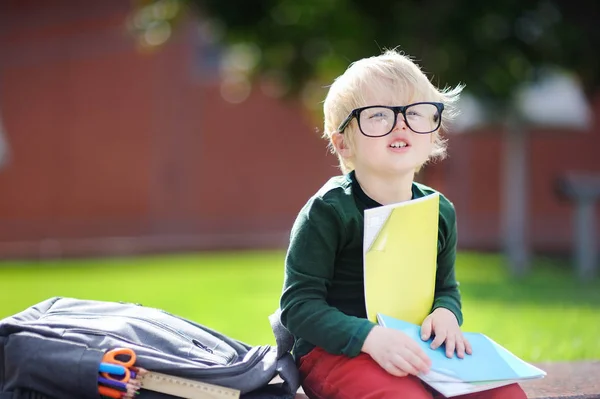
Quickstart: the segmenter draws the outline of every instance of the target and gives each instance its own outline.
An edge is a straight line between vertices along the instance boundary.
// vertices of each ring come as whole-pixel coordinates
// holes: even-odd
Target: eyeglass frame
[[[444,110],[444,104],[440,102],[419,102],[401,106],[396,106],[374,105],[357,108],[351,111],[345,119],[339,126],[337,130],[342,135],[354,117],[356,118],[360,133],[365,136],[374,138],[387,136],[393,131],[397,123],[397,118],[399,113],[402,113],[406,126],[412,131],[417,134],[429,134],[439,129],[441,125],[442,118],[442,114]],[[372,108],[384,108],[392,110],[394,113],[394,121],[389,132],[383,135],[372,136],[365,133],[362,129],[360,122],[360,113],[365,110]],[[440,117],[436,128],[427,132],[418,132],[412,129],[406,118],[406,109],[412,106],[419,105],[422,104],[427,104],[434,105],[437,109]]]

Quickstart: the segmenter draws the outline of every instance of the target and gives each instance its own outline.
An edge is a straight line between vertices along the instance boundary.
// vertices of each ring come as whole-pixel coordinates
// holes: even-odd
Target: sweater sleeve
[[[331,306],[327,302],[328,290],[333,279],[336,254],[343,244],[344,226],[338,213],[332,205],[318,196],[308,202],[299,214],[294,224],[285,263],[285,278],[283,291],[280,302],[282,323],[294,335],[333,354],[343,354],[350,357],[358,355],[367,336],[374,324],[366,319],[350,316]]]
[[[444,204],[440,203],[441,210],[440,215],[440,250],[438,251],[437,264],[436,283],[434,301],[432,311],[440,307],[446,308],[454,313],[459,324],[462,325],[463,321],[463,317],[461,309],[461,298],[455,274],[455,268],[457,241],[456,215],[454,207],[449,201],[445,200]]]

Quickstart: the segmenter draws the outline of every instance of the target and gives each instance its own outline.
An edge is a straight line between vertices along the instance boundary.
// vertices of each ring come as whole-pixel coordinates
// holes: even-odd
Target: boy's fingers
[[[436,349],[442,345],[446,339],[446,334],[448,334],[444,331],[442,332],[437,332],[435,333],[435,337],[430,346],[432,349]]]
[[[412,340],[408,346],[408,349],[424,363],[427,368],[426,372],[428,369],[431,365],[431,360],[427,355],[423,349],[418,345],[416,341]]]
[[[420,372],[424,373],[428,373],[429,371],[430,366],[430,362],[429,358],[424,359],[418,355],[417,354],[414,358],[413,364]]]
[[[448,358],[452,358],[455,350],[456,344],[456,338],[455,336],[451,334],[447,336],[445,343],[446,351],[446,355]]]
[[[431,318],[427,317],[424,321],[421,327],[421,338],[423,341],[430,339],[432,327]]]
[[[420,358],[425,364],[427,367],[427,371],[426,369],[427,373],[432,364],[431,358],[420,348],[417,349],[419,349],[417,353],[417,354]]]
[[[465,351],[465,341],[463,337],[462,336],[458,336],[456,340],[456,352],[458,357],[462,359],[463,357],[464,359]]]
[[[419,370],[413,366],[410,362],[403,357],[399,355],[394,359],[394,365],[401,370],[407,373],[415,376],[419,374]]]
[[[408,373],[398,367],[393,363],[392,362],[388,362],[384,368],[389,374],[399,377],[403,377],[408,375]]]
[[[416,351],[410,351],[410,349],[404,357],[405,360],[409,363],[419,372],[427,373],[429,371],[429,367],[426,360]]]
[[[472,354],[472,348],[470,342],[465,338],[464,337],[465,349],[466,353],[470,355]]]

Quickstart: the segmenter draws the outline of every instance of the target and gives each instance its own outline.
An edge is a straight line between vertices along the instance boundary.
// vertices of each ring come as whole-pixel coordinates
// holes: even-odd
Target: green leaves
[[[583,0],[560,1],[556,0],[481,2],[466,0],[449,1],[443,0],[302,0],[269,0],[257,1],[235,0],[186,0],[197,9],[199,18],[217,20],[225,27],[222,45],[227,46],[241,43],[260,49],[254,67],[247,71],[249,79],[268,79],[281,82],[280,94],[300,96],[307,87],[330,85],[332,79],[342,73],[349,63],[360,58],[379,54],[382,49],[397,47],[413,57],[436,84],[443,87],[466,83],[467,89],[477,95],[497,100],[508,99],[517,84],[533,77],[540,66],[555,65],[578,72],[587,88],[594,88],[600,83],[597,49],[600,42],[600,35],[594,24],[592,7],[597,9],[599,5],[585,5]]]

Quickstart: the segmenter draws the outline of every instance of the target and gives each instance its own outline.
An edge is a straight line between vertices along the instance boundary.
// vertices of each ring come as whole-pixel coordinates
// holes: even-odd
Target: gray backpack
[[[285,336],[277,314],[270,315],[271,324],[278,338],[276,346],[251,346],[194,322],[157,309],[134,304],[73,299],[55,297],[37,304],[13,316],[0,320],[0,399],[98,399],[98,370],[105,351],[119,347],[134,349],[137,357],[136,366],[157,372],[240,390],[243,399],[292,399],[299,386],[298,371],[290,353],[291,341],[278,339]],[[141,389],[138,399],[165,399],[173,396]],[[279,383],[269,384],[277,375]]]

